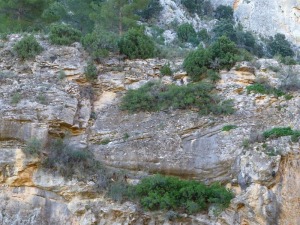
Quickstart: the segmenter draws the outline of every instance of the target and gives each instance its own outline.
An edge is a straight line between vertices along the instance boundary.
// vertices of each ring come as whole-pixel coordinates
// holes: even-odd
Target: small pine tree
[[[197,34],[192,25],[188,23],[183,23],[185,24],[180,25],[177,30],[177,34],[178,38],[181,42],[189,42],[196,45],[200,43],[199,42],[197,38]]]
[[[81,36],[81,32],[79,30],[75,29],[68,25],[64,24],[53,24],[50,29],[50,33],[49,38],[52,44],[63,45],[69,45],[75,42],[80,41]]]
[[[32,35],[31,35],[21,39],[20,41],[16,43],[13,49],[22,60],[27,59],[33,58],[37,55],[43,51],[43,49],[37,41],[35,37]]]
[[[143,30],[139,29],[131,29],[123,35],[120,40],[118,44],[119,45],[120,53],[127,55],[130,59],[136,59],[138,58],[143,59],[150,58],[155,56],[155,45],[151,38],[146,35],[145,35]]]
[[[284,34],[280,34],[278,33],[272,38],[271,39],[268,45],[268,50],[272,57],[277,54],[278,54],[284,57],[288,56],[293,57],[294,55],[291,45],[286,39],[285,35]]]

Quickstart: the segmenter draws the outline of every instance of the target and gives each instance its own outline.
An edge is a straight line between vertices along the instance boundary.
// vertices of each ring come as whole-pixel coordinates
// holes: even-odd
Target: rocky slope
[[[230,71],[223,71],[216,90],[225,98],[234,100],[236,111],[232,116],[200,116],[194,111],[183,110],[130,114],[119,109],[120,99],[128,89],[137,88],[150,80],[160,79],[159,69],[167,60],[150,59],[143,61],[123,61],[113,58],[98,65],[99,75],[97,80],[93,85],[86,81],[83,73],[88,57],[79,44],[68,47],[51,46],[46,40],[39,39],[45,50],[33,60],[21,62],[14,54],[11,47],[21,36],[11,35],[9,41],[1,42],[0,55],[0,116],[0,224],[6,225],[19,224],[39,225],[44,224],[180,224],[252,225],[299,224],[299,206],[298,201],[300,194],[298,181],[299,153],[299,142],[292,143],[289,137],[267,140],[268,149],[259,141],[260,133],[273,127],[290,126],[294,129],[300,129],[299,110],[299,93],[295,92],[292,99],[263,95],[247,94],[246,87],[256,79],[268,79],[271,84],[280,86],[281,78],[292,72],[300,73],[300,66],[289,67],[280,65],[274,60],[259,60],[253,64],[243,63]],[[63,136],[68,132],[70,144],[77,148],[88,148],[94,153],[95,158],[111,168],[124,169],[124,173],[135,174],[132,178],[137,179],[146,174],[159,173],[179,176],[183,178],[195,179],[206,182],[221,181],[234,191],[236,195],[228,209],[216,216],[212,207],[207,214],[193,216],[183,215],[180,221],[170,222],[166,217],[164,212],[143,212],[131,202],[121,204],[115,203],[96,191],[97,181],[90,179],[84,181],[75,179],[67,180],[58,174],[41,169],[39,158],[29,157],[24,154],[25,142],[34,137],[43,140]],[[176,72],[173,77],[162,77],[162,82],[182,84],[188,82],[186,74],[180,70],[182,59],[175,60],[170,64]],[[238,128],[228,131],[221,131],[224,125],[236,125]],[[279,67],[281,72],[274,72],[269,68]],[[104,140],[109,140],[107,145],[100,144]],[[19,96],[19,102],[15,100],[17,92]],[[66,74],[65,78],[61,76],[62,70]]]
[[[236,20],[242,24],[247,29],[253,31],[259,35],[266,36],[273,36],[277,33],[285,34],[288,39],[297,45],[300,43],[300,2],[297,0],[267,0],[263,1],[257,0],[210,0],[216,8],[219,5],[229,5],[233,7]],[[189,15],[181,6],[177,1],[167,0],[161,0],[161,2],[164,7],[160,21],[163,23],[169,24],[175,20],[181,23],[188,22],[193,24],[196,29],[203,28],[210,29],[210,25],[202,21],[195,15]]]

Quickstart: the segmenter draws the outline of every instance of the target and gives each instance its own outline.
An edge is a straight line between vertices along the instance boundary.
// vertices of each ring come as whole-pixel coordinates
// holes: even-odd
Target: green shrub
[[[106,145],[111,142],[109,138],[104,138],[106,139],[101,140],[100,144],[102,145]]]
[[[294,60],[291,56],[287,56],[285,57],[280,57],[280,62],[286,65],[296,65],[297,63],[295,59]]]
[[[115,33],[106,31],[97,27],[96,27],[94,31],[92,33],[88,34],[82,39],[82,43],[86,50],[89,52],[93,59],[98,60],[108,56],[110,52],[114,53],[118,51],[118,38],[116,34]]]
[[[142,207],[147,210],[173,210],[184,211],[191,214],[196,213],[203,210],[207,210],[210,204],[215,204],[223,208],[228,207],[232,198],[234,197],[233,193],[225,188],[218,184],[214,184],[210,186],[207,186],[202,183],[195,181],[183,180],[173,177],[166,177],[158,175],[142,179],[140,183],[132,188]]]
[[[125,182],[121,182],[119,181],[111,184],[108,190],[107,195],[110,198],[115,201],[120,202],[121,202],[128,198],[129,193],[128,193],[130,188],[129,187]]]
[[[156,82],[149,82],[137,90],[129,90],[123,98],[121,105],[121,109],[125,110],[129,110],[130,112],[145,111],[156,111],[170,109],[181,109],[198,108],[201,114],[207,114],[211,113],[216,114],[231,114],[234,112],[233,105],[232,101],[220,101],[217,97],[210,94],[212,90],[213,86],[208,83],[204,83],[190,84],[186,86],[168,85],[164,85],[160,83]]]
[[[291,141],[294,142],[298,142],[300,137],[300,131],[296,131],[298,130],[294,131],[293,132],[293,133],[291,137]]]
[[[52,44],[63,45],[69,45],[75,42],[76,42],[80,41],[81,37],[81,32],[78,30],[73,28],[69,25],[63,24],[55,24],[50,27],[50,32],[49,37],[50,41]]]
[[[223,131],[229,131],[233,129],[236,129],[238,127],[235,125],[227,125],[223,127],[222,130]]]
[[[183,67],[186,71],[193,81],[197,81],[207,77],[207,76],[216,77],[212,80],[217,80],[217,76],[211,76],[214,74],[208,74],[209,69],[215,70],[220,69],[230,69],[240,58],[239,51],[235,44],[226,37],[222,36],[214,43],[207,49],[199,48],[195,51],[191,52],[185,59],[183,63]]]
[[[234,17],[233,16],[233,8],[229,6],[221,5],[217,7],[215,11],[215,18],[219,20],[226,20],[233,21]]]
[[[177,32],[178,39],[182,42],[187,42],[191,43],[195,45],[199,44],[199,40],[197,38],[197,34],[192,25],[188,23],[183,23],[185,24],[182,24],[178,27]]]
[[[292,127],[282,127],[278,128],[274,128],[270,130],[265,131],[263,134],[264,138],[275,137],[275,138],[283,136],[290,136],[294,134],[294,131],[290,128]]]
[[[85,179],[87,175],[92,175],[97,174],[98,171],[102,169],[102,168],[98,161],[95,160],[92,153],[87,150],[73,149],[72,147],[65,143],[63,139],[58,139],[51,142],[48,149],[48,153],[47,157],[42,160],[42,166],[47,169],[59,172],[62,175],[67,178],[71,178],[75,176],[79,179]]]
[[[246,149],[248,149],[250,146],[250,140],[248,139],[244,139],[242,142],[242,147]]]
[[[33,35],[25,37],[23,37],[20,41],[15,44],[13,49],[22,60],[27,59],[33,58],[37,55],[41,53],[43,50],[43,49],[37,41]]]
[[[207,29],[201,29],[198,33],[197,35],[199,39],[199,41],[201,41],[205,43],[206,44],[210,42],[211,38],[211,37],[208,32]]]
[[[212,59],[214,60],[218,59],[218,64],[217,68],[222,69],[229,69],[233,67],[235,63],[239,60],[239,52],[237,47],[234,42],[233,42],[228,38],[224,36],[220,37],[218,40],[210,46],[210,49],[212,53]]]
[[[186,71],[193,81],[198,81],[206,77],[207,75],[208,67],[209,69],[212,59],[212,54],[210,50],[208,49],[198,48],[197,50],[190,53],[185,59],[183,63],[183,67]]]
[[[170,64],[168,63],[164,65],[163,65],[160,70],[161,75],[166,76],[171,76],[172,74],[172,69],[171,71]]]
[[[123,35],[120,40],[118,45],[120,50],[120,53],[123,54],[127,55],[130,59],[144,59],[154,57],[156,53],[155,45],[151,38],[144,34],[144,31],[141,29],[131,29]]]
[[[27,155],[31,155],[35,156],[39,155],[42,149],[42,144],[41,140],[35,139],[37,138],[33,138],[29,140],[28,140],[26,144],[26,147],[24,149],[25,154]]]
[[[269,95],[272,94],[276,96],[277,97],[283,96],[285,93],[281,90],[274,88],[266,84],[255,83],[255,84],[250,85],[246,87],[247,91],[248,94],[252,92],[255,93],[265,94]]]
[[[201,17],[206,16],[211,17],[213,13],[213,7],[210,1],[206,0],[181,0],[181,4],[188,10],[188,12],[192,13],[196,13],[197,14]]]
[[[66,78],[66,74],[64,70],[60,70],[58,74],[58,79],[61,80],[65,79]]]
[[[288,56],[293,57],[295,54],[292,49],[290,42],[287,41],[285,35],[283,34],[279,34],[279,33],[277,34],[269,40],[268,46],[268,50],[271,56],[275,56],[277,54],[283,56],[281,57],[286,57]]]
[[[19,93],[15,93],[12,97],[11,100],[11,104],[15,104],[14,105],[19,103],[21,99],[21,95]]]
[[[162,10],[164,8],[161,5],[159,0],[150,0],[148,5],[145,9],[138,13],[142,18],[143,19],[146,21],[150,20],[152,18],[157,18]]]
[[[206,71],[208,72],[206,73],[208,78],[209,79],[213,82],[215,82],[219,80],[220,78],[221,80],[220,74],[215,71],[210,69]]]
[[[94,62],[89,62],[85,68],[84,70],[86,79],[89,81],[93,81],[97,79],[98,75],[97,67],[92,63]]]
[[[236,42],[237,40],[237,35],[236,31],[234,27],[234,23],[232,21],[226,20],[219,20],[221,21],[217,21],[214,28],[213,27],[214,38],[218,38],[222,36],[226,36],[227,37],[232,41]]]
[[[48,103],[48,101],[47,96],[42,93],[39,93],[36,98],[36,99],[40,104],[47,105]]]

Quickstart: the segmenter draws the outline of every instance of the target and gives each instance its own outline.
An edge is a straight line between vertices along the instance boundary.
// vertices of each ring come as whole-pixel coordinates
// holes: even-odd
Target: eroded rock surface
[[[299,110],[299,92],[292,93],[293,98],[288,100],[284,97],[247,93],[246,86],[258,79],[264,79],[274,86],[281,86],[281,77],[286,77],[289,70],[299,74],[299,66],[283,66],[274,60],[259,59],[256,64],[242,63],[230,71],[221,71],[221,79],[217,85],[217,92],[225,99],[234,99],[236,112],[229,116],[201,116],[194,110],[172,110],[150,113],[143,112],[131,114],[120,110],[119,103],[127,90],[137,88],[151,80],[160,80],[165,83],[184,85],[189,79],[181,69],[182,60],[176,59],[170,62],[175,74],[171,77],[161,77],[159,68],[168,61],[158,59],[122,61],[113,58],[97,65],[99,72],[98,79],[92,84],[85,80],[83,72],[88,57],[78,43],[68,47],[51,46],[44,40],[39,40],[46,50],[33,60],[19,61],[11,50],[12,44],[21,37],[13,34],[0,50],[0,97],[0,223],[4,225],[19,224],[41,225],[40,224],[174,224],[226,225],[299,224],[298,188],[299,142],[290,142],[290,136],[267,140],[264,146],[260,139],[261,133],[269,128],[290,126],[294,129],[300,129]],[[101,162],[114,169],[122,169],[135,175],[136,180],[146,174],[159,173],[199,180],[208,183],[219,181],[231,188],[236,195],[228,209],[217,215],[211,210],[207,213],[192,216],[184,215],[178,222],[171,222],[166,217],[166,212],[142,212],[137,205],[127,202],[120,204],[108,199],[104,194],[96,191],[97,182],[91,178],[85,180],[67,179],[56,173],[42,169],[39,158],[26,156],[23,151],[27,141],[34,137],[43,140],[67,135],[72,146],[83,149],[88,147]],[[224,125],[237,125],[235,129],[223,131]],[[275,72],[270,69],[275,66],[280,67],[280,72]],[[65,77],[61,77],[61,70],[65,72]],[[16,93],[20,94],[16,102]]]

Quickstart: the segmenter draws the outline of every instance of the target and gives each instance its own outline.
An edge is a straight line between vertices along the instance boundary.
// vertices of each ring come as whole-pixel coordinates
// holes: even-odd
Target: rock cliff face
[[[140,113],[130,114],[119,109],[120,99],[128,89],[134,89],[151,80],[160,79],[159,69],[167,61],[155,59],[130,61],[119,61],[113,58],[98,65],[99,73],[97,81],[93,84],[86,82],[83,73],[88,57],[78,43],[68,47],[51,46],[47,41],[39,40],[46,49],[33,60],[21,62],[14,54],[11,47],[21,37],[13,34],[8,42],[1,42],[0,55],[0,116],[0,224],[6,225],[19,224],[29,225],[54,224],[149,224],[251,225],[299,224],[299,206],[298,201],[300,194],[298,181],[299,153],[299,143],[292,143],[289,137],[268,140],[266,143],[272,154],[259,141],[259,135],[265,130],[273,127],[290,126],[295,129],[300,129],[299,110],[299,93],[293,93],[293,99],[287,100],[283,97],[247,94],[245,87],[257,79],[269,79],[271,84],[280,85],[280,76],[284,76],[291,71],[299,74],[300,66],[289,67],[280,65],[274,60],[259,60],[256,67],[247,63],[239,64],[236,69],[221,72],[222,79],[217,85],[217,89],[224,97],[234,100],[236,111],[234,115],[217,117],[207,116],[199,116],[197,112],[181,110],[150,113]],[[96,182],[92,180],[84,181],[74,179],[66,180],[58,174],[41,169],[39,158],[29,157],[24,154],[25,142],[34,137],[44,140],[65,135],[69,134],[70,143],[77,148],[89,148],[98,160],[112,168],[123,169],[140,177],[144,174],[159,173],[179,176],[183,178],[195,179],[208,183],[220,181],[235,192],[236,196],[228,209],[216,216],[211,209],[208,215],[204,214],[193,216],[182,215],[181,221],[171,222],[166,219],[164,212],[149,213],[141,212],[137,206],[129,202],[118,204],[106,198],[103,193],[95,192]],[[179,84],[189,82],[185,73],[180,70],[182,60],[172,60],[171,65],[176,72],[173,77],[162,77],[162,82]],[[221,131],[224,125],[236,125],[238,128],[228,131]],[[276,73],[270,70],[271,66],[281,67],[281,73]],[[108,145],[99,144],[104,140],[109,140]],[[65,78],[61,76],[62,70],[66,74]],[[19,102],[15,99],[18,92]]]
[[[219,5],[228,5],[233,7],[236,20],[242,24],[247,29],[265,37],[273,36],[277,33],[285,34],[289,40],[298,45],[300,42],[300,2],[297,0],[267,0],[263,1],[259,0],[210,0],[216,8]],[[200,20],[197,15],[193,16],[189,15],[181,6],[177,1],[167,0],[160,0],[164,8],[161,19],[162,23],[166,23],[168,24],[176,20],[180,23],[188,22],[193,24],[196,29],[204,28],[209,29],[210,25]]]

